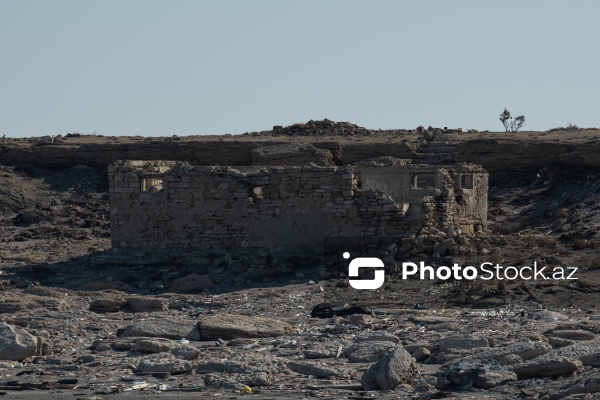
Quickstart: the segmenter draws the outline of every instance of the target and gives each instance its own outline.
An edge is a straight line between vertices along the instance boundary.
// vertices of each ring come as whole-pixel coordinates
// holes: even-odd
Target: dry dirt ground
[[[600,262],[598,258],[600,215],[600,171],[550,168],[539,171],[540,177],[525,175],[495,182],[490,188],[489,231],[472,243],[470,253],[440,261],[476,264],[487,261],[505,266],[516,266],[577,267],[576,280],[484,281],[477,282],[401,280],[392,276],[380,297],[369,301],[373,314],[311,318],[311,310],[331,290],[348,284],[343,277],[323,281],[319,269],[300,271],[294,276],[241,282],[221,268],[204,276],[190,266],[175,263],[144,266],[116,262],[110,255],[109,200],[105,170],[78,165],[66,170],[50,170],[2,165],[0,171],[0,321],[44,340],[46,347],[24,361],[0,361],[0,393],[11,399],[213,398],[436,399],[501,399],[552,398],[591,399],[600,397]],[[392,390],[364,391],[360,376],[391,350],[404,347],[417,359],[416,368],[402,378],[407,380]],[[450,384],[452,361],[492,359],[503,364],[502,373],[515,372],[519,377],[485,387],[493,374],[479,364],[457,384]],[[598,140],[599,130],[586,130],[566,139],[564,132],[497,133],[518,140],[537,140],[582,143]],[[198,322],[238,315],[226,326],[216,326],[214,337],[198,337]],[[106,141],[143,142],[149,139],[73,136],[64,141],[81,144]],[[236,323],[261,326],[255,338],[236,338]],[[389,131],[342,139],[386,141],[399,132]],[[483,135],[477,132],[447,135],[450,140],[463,140]],[[223,141],[244,140],[235,136],[225,136]],[[253,394],[242,393],[247,384]],[[405,131],[405,139],[417,134]]]

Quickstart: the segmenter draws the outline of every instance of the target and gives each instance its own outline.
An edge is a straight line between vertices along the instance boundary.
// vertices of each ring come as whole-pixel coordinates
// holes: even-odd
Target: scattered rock
[[[166,303],[164,299],[157,298],[141,297],[130,297],[125,300],[127,300],[127,304],[132,311],[137,312],[148,312],[161,311],[166,309]]]
[[[339,377],[347,376],[345,372],[340,371],[340,366],[333,367],[328,365],[305,361],[294,361],[286,363],[287,368],[302,375],[313,376],[317,378],[328,378],[336,376],[341,376]]]
[[[158,353],[170,351],[173,347],[172,342],[166,340],[152,339],[141,339],[136,341],[134,347],[133,345],[133,350],[137,352],[148,353]]]
[[[0,360],[17,361],[22,361],[30,357],[37,355],[42,355],[41,343],[39,339],[29,333],[23,328],[0,322]]]
[[[439,350],[445,352],[449,350],[456,349],[469,349],[481,347],[489,347],[488,339],[483,338],[475,339],[463,337],[450,337],[442,340],[439,345]]]
[[[23,293],[29,294],[42,297],[53,297],[63,299],[67,296],[70,291],[66,290],[61,290],[49,287],[39,286],[35,286],[24,290]]]
[[[182,278],[178,278],[173,281],[171,285],[171,291],[175,293],[193,293],[197,294],[202,292],[208,289],[213,289],[215,285],[210,278],[208,274],[202,275],[195,274],[191,274]]]
[[[244,374],[265,373],[272,374],[281,373],[285,366],[286,360],[262,354],[258,357],[256,353],[232,353],[227,358],[211,359],[204,358],[199,362],[197,370],[200,373],[214,372],[227,373],[237,373]]]
[[[334,316],[344,316],[348,315],[361,314],[369,315],[373,312],[370,307],[354,306],[338,305],[327,303],[321,303],[314,306],[311,312],[311,317],[318,318],[331,318]],[[343,287],[349,287],[348,279],[344,279],[346,280],[341,280],[336,283],[336,287],[340,287],[340,282],[343,282]]]
[[[431,356],[431,352],[426,348],[421,347],[414,351],[411,355],[415,358],[417,362],[422,362],[426,360]]]
[[[550,336],[549,338],[548,336],[548,343],[550,344],[555,348],[559,348],[572,345],[576,343],[576,341],[574,340],[564,339]]]
[[[508,354],[498,357],[496,360],[503,366],[516,364],[521,363],[524,361],[521,357],[515,354]]]
[[[13,314],[24,311],[29,312],[33,310],[40,309],[55,311],[64,311],[68,309],[67,303],[62,299],[34,296],[28,296],[25,298],[5,298],[0,300],[0,313]]]
[[[510,366],[510,369],[517,374],[518,379],[524,379],[548,377],[553,377],[571,374],[577,371],[582,366],[582,362],[578,360],[550,354],[550,355],[537,358],[527,362]]]
[[[377,361],[387,354],[400,346],[394,342],[384,341],[375,342],[374,340],[370,342],[361,342],[353,344],[346,352],[346,356],[350,362],[373,362]]]
[[[112,349],[112,343],[110,342],[105,341],[101,340],[96,340],[92,345],[92,349],[98,352],[103,352]]]
[[[102,313],[109,312],[117,312],[127,305],[127,301],[123,299],[94,299],[90,304],[90,310],[96,312]]]
[[[221,389],[225,388],[241,390],[244,386],[255,387],[267,386],[271,384],[271,378],[269,374],[263,373],[246,374],[228,373],[208,373],[204,375],[204,385],[208,388]]]
[[[361,376],[361,384],[365,390],[389,390],[393,389],[399,385],[405,383],[411,383],[415,375],[418,371],[414,360],[408,352],[399,346],[393,351],[389,353],[374,364]]]
[[[188,345],[184,345],[178,344],[171,349],[171,354],[180,359],[189,360],[194,360],[198,358],[200,354],[200,350],[194,347]]]
[[[342,324],[361,325],[367,325],[372,323],[373,321],[373,317],[369,315],[363,314],[355,314],[342,319],[341,322]]]
[[[132,351],[135,349],[136,343],[136,338],[133,339],[120,339],[113,342],[112,343],[111,348],[117,351]]]
[[[293,327],[289,324],[275,319],[231,314],[204,315],[198,323],[198,326],[201,338],[205,340],[211,340],[222,339],[227,340],[237,338],[249,338],[274,337],[292,333]]]
[[[339,346],[334,344],[329,345],[322,345],[312,346],[304,351],[304,357],[308,359],[336,358],[337,352]]]
[[[583,330],[556,330],[548,335],[557,338],[572,340],[580,341],[581,340],[591,340],[595,338],[595,335],[591,332]]]
[[[561,321],[568,320],[567,316],[561,313],[553,311],[547,310],[541,310],[530,313],[530,317],[535,320],[550,322],[557,321]]]
[[[598,398],[597,395],[600,391],[600,370],[594,369],[567,380],[560,380],[550,385],[550,387],[545,387],[541,390],[536,391],[540,394],[540,399],[547,400],[578,399],[593,400]],[[575,397],[580,394],[584,395],[580,397]],[[589,394],[592,396],[585,396]]]
[[[137,367],[137,371],[143,373],[173,373],[171,374],[183,373],[191,371],[195,366],[194,362],[179,359],[168,353],[153,355],[142,358]]]
[[[380,342],[385,341],[395,343],[399,343],[400,339],[395,335],[385,331],[367,331],[359,333],[354,341],[358,342],[368,342],[375,341]]]
[[[600,367],[600,341],[591,341],[589,342],[579,342],[572,345],[556,349],[553,353],[557,356],[563,356],[572,359],[576,359],[582,362],[585,366]]]
[[[541,342],[529,343],[516,344],[502,347],[492,348],[485,348],[480,351],[476,352],[467,358],[471,359],[494,359],[500,361],[504,359],[507,355],[513,354],[525,360],[529,360],[547,353],[551,350],[551,346],[547,343]]]
[[[147,320],[142,320],[125,327],[119,336],[124,338],[129,337],[159,337],[171,339],[178,339],[185,338],[193,331],[193,327],[179,321],[176,322],[171,320],[157,319],[151,319]]]
[[[444,364],[441,368],[439,375],[441,379],[438,383],[439,389],[446,389],[449,387],[456,387],[462,390],[468,390],[472,387],[488,389],[513,381],[517,381],[517,374],[501,366],[499,362],[494,360],[460,360]]]

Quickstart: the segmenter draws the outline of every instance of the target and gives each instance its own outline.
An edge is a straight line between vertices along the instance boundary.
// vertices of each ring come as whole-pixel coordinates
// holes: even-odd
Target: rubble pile
[[[371,130],[359,126],[348,122],[337,122],[327,119],[314,121],[313,119],[305,123],[297,123],[285,127],[281,126],[274,126],[272,132],[275,135],[300,136],[341,136],[364,135],[371,135]]]
[[[409,237],[403,238],[397,243],[390,244],[381,255],[385,257],[384,262],[390,262],[407,260],[415,256],[426,256],[435,259],[446,256],[453,256],[488,255],[493,252],[497,246],[504,246],[508,244],[507,240],[501,235],[491,235],[484,232],[476,232],[472,234],[465,235],[454,233],[449,233],[433,228],[431,229],[423,230],[420,234]]]

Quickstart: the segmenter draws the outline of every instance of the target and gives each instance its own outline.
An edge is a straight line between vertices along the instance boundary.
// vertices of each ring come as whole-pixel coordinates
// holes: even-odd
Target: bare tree
[[[525,115],[520,115],[513,119],[509,111],[505,108],[501,115],[499,119],[503,124],[505,128],[506,132],[516,132],[525,125]]]

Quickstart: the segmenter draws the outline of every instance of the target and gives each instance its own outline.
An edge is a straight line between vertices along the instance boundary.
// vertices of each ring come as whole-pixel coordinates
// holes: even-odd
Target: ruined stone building
[[[457,233],[468,234],[484,229],[487,222],[488,173],[479,166],[464,164],[448,166],[412,165],[380,166],[315,166],[221,167],[194,166],[183,162],[159,161],[121,161],[108,167],[111,201],[112,248],[116,254],[151,259],[190,257],[200,257],[212,251],[222,251],[233,254],[247,254],[298,255],[319,252],[325,237],[367,237],[388,236],[407,237],[434,229],[453,234]]]

